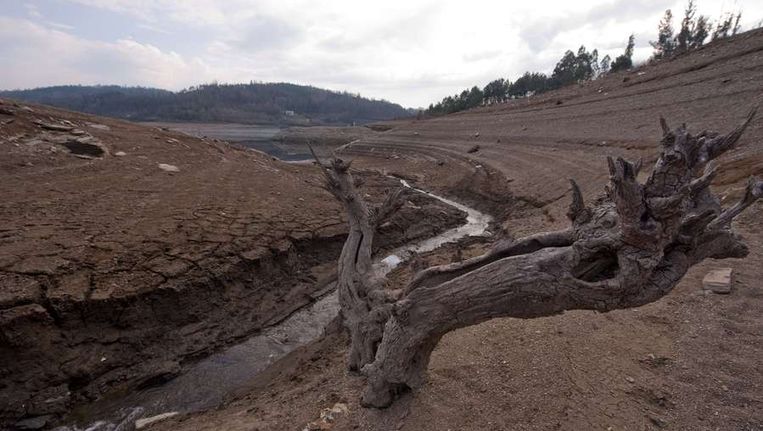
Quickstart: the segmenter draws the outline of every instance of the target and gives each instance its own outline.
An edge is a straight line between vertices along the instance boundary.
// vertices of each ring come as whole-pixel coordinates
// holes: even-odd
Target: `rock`
[[[480,132],[475,132],[473,136],[476,138],[478,138],[480,136]]]
[[[36,279],[18,274],[6,273],[0,273],[0,310],[25,303],[38,302],[42,296],[42,288]]]
[[[139,419],[135,422],[135,429],[141,429],[149,425],[175,416],[179,414],[179,412],[168,412],[145,418]]]
[[[703,279],[702,283],[705,290],[709,290],[714,293],[723,294],[727,294],[731,292],[732,276],[732,268],[723,268],[709,272]]]
[[[118,152],[114,153],[116,157],[117,156],[120,157],[128,155],[125,152],[121,151],[116,151]]]
[[[67,132],[71,131],[74,127],[57,124],[49,123],[44,122],[37,120],[33,122],[42,128],[47,130],[63,132]]]
[[[95,123],[88,123],[87,125],[92,128],[100,130],[106,130],[106,131],[110,130],[110,127],[106,125]]]
[[[20,421],[15,424],[16,427],[21,430],[34,430],[41,429],[46,426],[51,419],[52,419],[52,415],[45,415],[26,419]]]
[[[628,376],[627,378],[626,376],[626,381],[628,381],[630,383],[635,383],[635,379],[632,377]]]
[[[664,428],[668,425],[667,421],[657,416],[653,415],[649,415],[649,419],[656,427],[660,428]]]
[[[29,414],[42,415],[47,415],[66,412],[71,400],[71,393],[68,388],[68,384],[62,384],[54,387],[45,388],[30,399],[27,404],[27,411]]]
[[[0,114],[12,116],[15,115],[15,110],[14,112],[11,108],[5,107],[0,107]]]
[[[303,431],[321,431],[330,430],[332,427],[332,425],[324,421],[320,420],[318,421],[314,421],[307,424]]]
[[[161,169],[167,172],[178,172],[181,170],[176,166],[168,164],[161,163],[157,166]]]
[[[475,145],[471,147],[467,150],[467,153],[474,153],[480,150],[480,146],[479,145]]]

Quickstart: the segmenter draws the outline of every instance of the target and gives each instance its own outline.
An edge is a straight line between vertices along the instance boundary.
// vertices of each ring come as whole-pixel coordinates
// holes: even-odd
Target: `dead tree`
[[[385,290],[383,280],[373,273],[371,262],[373,231],[379,219],[395,209],[399,194],[392,194],[379,209],[369,210],[356,190],[346,162],[334,159],[330,168],[322,167],[327,179],[327,188],[346,206],[351,230],[339,261],[338,284],[343,318],[352,336],[349,361],[350,369],[360,369],[368,380],[362,401],[365,406],[387,407],[400,392],[422,386],[430,355],[442,336],[451,331],[499,317],[530,318],[553,315],[575,309],[606,311],[636,307],[655,301],[669,293],[691,267],[707,258],[739,258],[748,255],[747,247],[730,226],[734,218],[763,195],[763,181],[751,177],[741,201],[724,210],[709,188],[717,169],[714,160],[735,145],[755,114],[754,109],[740,126],[725,136],[705,131],[692,136],[683,125],[672,131],[662,118],[661,154],[645,184],[636,180],[642,164],[608,158],[610,181],[603,195],[590,206],[585,204],[578,186],[572,181],[572,201],[568,213],[571,225],[567,230],[537,234],[509,243],[499,244],[486,254],[457,263],[429,268],[418,273],[409,285],[395,290]]]

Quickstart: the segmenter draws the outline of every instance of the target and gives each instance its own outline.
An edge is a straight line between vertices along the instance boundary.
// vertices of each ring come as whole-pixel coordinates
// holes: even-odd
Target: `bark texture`
[[[349,232],[338,261],[337,280],[337,289],[343,323],[350,333],[351,341],[348,358],[348,369],[358,371],[365,365],[374,361],[377,346],[381,341],[385,324],[390,315],[392,304],[396,298],[387,291],[381,288],[382,277],[375,273],[371,260],[374,235],[378,225],[401,206],[403,190],[399,189],[390,192],[382,204],[373,208],[366,204],[357,191],[360,181],[352,177],[349,169],[350,163],[337,158],[332,159],[329,166],[323,165],[311,147],[313,156],[324,174],[326,179],[324,188],[343,204],[348,217]]]
[[[566,310],[581,309],[604,311],[636,307],[658,300],[673,289],[690,267],[707,258],[745,257],[749,250],[731,228],[732,220],[763,195],[763,181],[750,177],[742,200],[725,210],[709,188],[718,166],[712,161],[733,147],[755,115],[754,109],[742,124],[726,135],[705,131],[693,136],[684,125],[672,130],[662,118],[661,154],[644,184],[636,180],[642,163],[608,158],[610,181],[605,194],[587,206],[577,185],[572,181],[572,202],[569,209],[570,228],[564,231],[541,233],[508,243],[499,243],[489,253],[458,263],[429,268],[419,272],[408,286],[392,291],[384,290],[382,281],[371,272],[371,244],[377,215],[394,210],[395,194],[381,209],[369,211],[353,187],[347,164],[335,159],[329,169],[325,167],[329,189],[345,204],[350,220],[350,234],[339,262],[340,298],[345,322],[352,335],[350,368],[361,369],[368,379],[362,402],[365,406],[387,407],[399,393],[422,386],[431,352],[445,333],[497,317],[532,318],[557,314]]]

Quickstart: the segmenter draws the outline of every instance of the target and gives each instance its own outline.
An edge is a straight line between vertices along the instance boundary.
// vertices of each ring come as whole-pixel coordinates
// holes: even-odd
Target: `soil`
[[[108,392],[158,384],[181,372],[187,363],[277,322],[317,298],[332,271],[347,229],[339,206],[320,186],[323,177],[315,166],[286,164],[259,152],[246,150],[217,140],[200,139],[166,130],[0,99],[0,170],[3,174],[0,189],[0,341],[0,429],[24,416],[57,415]],[[378,248],[390,248],[462,224],[466,214],[417,193],[381,230]],[[399,186],[397,180],[373,173],[358,173],[369,195],[380,201],[386,189]]]
[[[576,311],[553,317],[529,320],[497,319],[445,335],[434,352],[426,386],[384,410],[364,409],[357,404],[364,379],[344,370],[346,338],[337,325],[320,340],[285,357],[216,410],[173,418],[150,427],[154,430],[299,430],[303,429],[368,430],[763,430],[763,256],[760,200],[733,224],[749,245],[751,255],[741,260],[707,261],[693,268],[670,296],[641,308],[604,313]],[[663,114],[670,124],[685,122],[691,130],[711,129],[726,132],[743,119],[750,108],[760,103],[763,86],[763,31],[756,30],[708,45],[690,54],[542,95],[428,120],[397,122],[342,149],[340,155],[355,157],[355,167],[402,175],[423,186],[499,215],[506,235],[516,236],[563,227],[570,195],[567,178],[576,178],[588,200],[601,193],[608,179],[605,155],[645,160],[647,168],[655,159],[660,133],[658,117]],[[748,175],[763,175],[763,119],[759,116],[746,132],[738,148],[721,159],[721,173],[713,184],[726,204],[738,198]],[[723,267],[734,268],[733,290],[726,296],[702,291],[701,278],[710,270]],[[450,247],[425,258],[444,261],[458,258]],[[460,255],[473,254],[485,244],[463,245]],[[315,422],[333,406],[333,422]],[[405,280],[407,270],[402,267],[394,279]]]

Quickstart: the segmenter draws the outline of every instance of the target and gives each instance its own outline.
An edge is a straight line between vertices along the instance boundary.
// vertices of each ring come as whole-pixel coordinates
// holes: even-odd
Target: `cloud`
[[[578,10],[552,17],[547,17],[528,21],[519,35],[532,51],[544,51],[559,35],[574,29],[602,27],[609,23],[625,22],[664,11],[665,7],[664,1],[658,0],[633,1],[629,0],[616,0],[593,6],[587,10]]]
[[[128,39],[121,39],[111,43],[83,40],[63,31],[47,28],[27,20],[0,17],[0,37],[4,42],[0,47],[0,57],[14,66],[0,70],[0,79],[6,88],[18,88],[62,84],[110,84],[155,86],[176,89],[212,77],[211,68],[199,60],[188,60],[175,53],[162,51],[158,47]]]
[[[227,42],[245,52],[256,52],[264,50],[269,50],[282,49],[288,45],[297,43],[302,34],[298,28],[287,21],[278,18],[261,16],[256,16],[247,20],[241,32]]]
[[[182,0],[29,0],[1,13],[0,58],[11,67],[0,68],[0,85],[6,88],[69,83],[110,83],[178,89],[203,82],[291,81],[387,99],[409,106],[423,106],[474,85],[482,86],[497,78],[517,79],[524,71],[550,72],[564,51],[584,45],[589,49],[599,48],[600,57],[621,55],[630,33],[637,33],[635,60],[644,60],[651,52],[648,43],[664,10],[669,7],[680,14],[686,0],[621,0],[502,2],[487,0],[450,0],[362,2],[355,0]],[[756,0],[735,0],[744,11],[743,22],[748,26],[763,15],[763,4]],[[728,6],[721,0],[700,0],[700,12],[715,17]],[[64,7],[49,7],[54,2]]]

